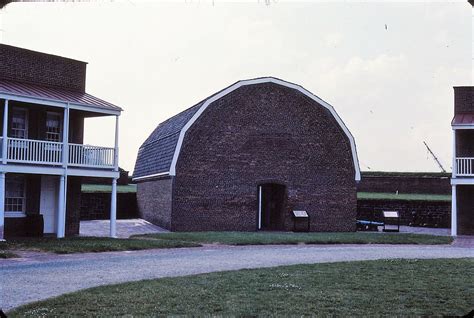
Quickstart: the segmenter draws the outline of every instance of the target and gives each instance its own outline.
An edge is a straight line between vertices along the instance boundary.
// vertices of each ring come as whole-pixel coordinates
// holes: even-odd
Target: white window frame
[[[9,176],[6,178],[5,187],[5,217],[16,218],[22,217],[26,217],[26,191],[27,187],[26,186],[26,179],[24,175],[15,175],[13,176]],[[7,195],[7,191],[8,181],[12,182],[12,179],[20,179],[18,178],[22,178],[23,184],[23,196],[21,197],[15,197],[15,199],[22,199],[22,211],[8,211],[6,207],[8,198]]]
[[[28,134],[29,118],[29,114],[28,109],[24,108],[17,107],[13,107],[12,110],[12,114],[10,120],[10,124],[11,136],[8,137],[23,139],[28,139]],[[13,121],[15,113],[16,112],[23,112],[25,115],[25,120],[24,137],[22,137],[14,136],[13,132],[19,129],[13,128]]]
[[[61,142],[62,140],[62,129],[63,131],[62,122],[62,114],[58,112],[52,112],[48,111],[46,115],[45,130],[45,140],[53,142]],[[57,133],[52,132],[48,132],[48,124],[47,126],[48,120],[48,116],[55,116],[58,118],[59,130]],[[48,138],[48,134],[57,134],[57,139],[53,140]]]

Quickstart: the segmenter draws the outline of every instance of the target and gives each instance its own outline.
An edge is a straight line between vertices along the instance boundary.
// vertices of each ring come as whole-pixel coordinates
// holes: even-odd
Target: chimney
[[[474,86],[463,86],[461,87],[454,87],[454,106],[455,114],[464,113],[474,113]]]

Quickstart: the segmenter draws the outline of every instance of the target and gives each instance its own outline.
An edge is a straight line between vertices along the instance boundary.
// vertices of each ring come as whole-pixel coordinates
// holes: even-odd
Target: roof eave
[[[101,113],[115,115],[119,115],[123,110],[122,108],[114,105],[112,105],[118,109],[107,109],[103,107],[99,106],[83,104],[79,103],[73,103],[63,100],[50,99],[41,97],[36,97],[27,95],[17,94],[6,92],[0,92],[0,99],[5,99],[18,101],[23,102],[27,102],[57,107],[67,108],[68,103],[70,108],[81,110],[86,110]]]
[[[154,179],[162,177],[167,177],[171,176],[169,171],[165,171],[167,172],[162,172],[149,175],[137,177],[132,178],[132,181],[144,181],[152,179]]]

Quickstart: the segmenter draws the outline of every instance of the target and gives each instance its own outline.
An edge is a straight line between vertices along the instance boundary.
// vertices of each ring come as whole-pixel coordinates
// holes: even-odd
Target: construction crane
[[[424,140],[423,142],[426,147],[428,151],[436,162],[441,170],[441,171],[445,173],[446,171],[443,166],[440,162],[438,158],[436,156],[432,151],[428,145]]]

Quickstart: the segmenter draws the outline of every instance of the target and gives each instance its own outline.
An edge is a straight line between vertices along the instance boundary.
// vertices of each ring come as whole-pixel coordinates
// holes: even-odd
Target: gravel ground
[[[164,277],[180,276],[219,271],[278,266],[283,265],[396,258],[474,258],[474,249],[445,245],[431,246],[409,245],[304,245],[292,246],[208,246],[200,248],[188,248],[164,250],[150,250],[127,252],[89,253],[85,254],[65,255],[45,254],[27,259],[13,259],[0,261],[0,303],[5,311],[23,304],[82,289],[96,286],[131,281]]]

